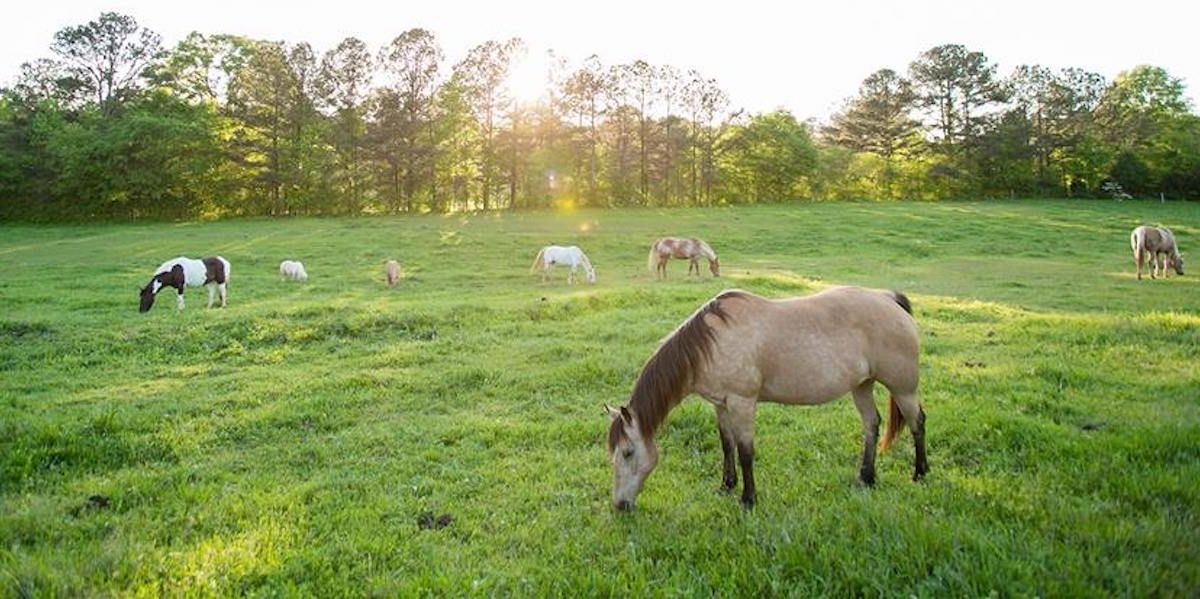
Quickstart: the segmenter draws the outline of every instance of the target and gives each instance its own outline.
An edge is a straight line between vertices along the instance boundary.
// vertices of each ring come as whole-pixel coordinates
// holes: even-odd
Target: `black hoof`
[[[859,482],[860,486],[870,488],[874,486],[876,482],[876,478],[874,473],[862,472],[860,473]]]
[[[755,496],[742,496],[740,501],[743,508],[747,510],[753,509],[755,505],[756,501]]]

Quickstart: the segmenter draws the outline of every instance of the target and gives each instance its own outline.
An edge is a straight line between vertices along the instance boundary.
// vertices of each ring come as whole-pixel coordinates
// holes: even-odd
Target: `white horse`
[[[541,268],[543,275],[543,283],[547,280],[548,273],[553,266],[557,264],[569,266],[568,284],[574,284],[576,269],[582,265],[586,272],[587,281],[593,285],[596,281],[596,274],[589,260],[582,250],[576,246],[557,246],[551,245],[543,248],[539,251],[531,268],[530,274]]]
[[[308,276],[302,263],[298,261],[289,260],[285,260],[280,263],[279,269],[279,273],[282,278],[302,282],[307,280]]]
[[[205,286],[208,290],[209,299],[207,307],[212,308],[215,294],[219,293],[221,307],[225,307],[227,294],[226,287],[230,272],[230,264],[224,257],[214,256],[201,259],[192,259],[185,257],[179,257],[163,263],[146,286],[141,289],[139,312],[146,312],[150,310],[159,291],[166,287],[174,287],[177,292],[177,306],[181,311],[184,307],[184,288]]]

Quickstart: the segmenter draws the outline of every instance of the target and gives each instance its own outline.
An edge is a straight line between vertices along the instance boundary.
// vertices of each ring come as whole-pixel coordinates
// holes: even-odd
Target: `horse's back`
[[[917,388],[919,337],[915,321],[894,293],[840,286],[810,296],[780,300],[770,300],[744,292],[725,293],[718,299],[728,316],[719,334],[719,356],[713,361],[720,378],[727,377],[741,388],[757,387],[755,394],[765,401],[812,404],[831,400],[849,391],[866,380],[877,379],[889,387],[909,390]]]
[[[1169,228],[1143,225],[1135,228],[1131,234],[1131,244],[1135,252],[1139,249],[1150,252],[1171,252],[1175,246],[1175,240],[1172,232]]]

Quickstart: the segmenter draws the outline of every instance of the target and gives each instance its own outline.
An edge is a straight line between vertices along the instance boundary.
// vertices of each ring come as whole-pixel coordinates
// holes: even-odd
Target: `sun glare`
[[[508,81],[509,92],[516,101],[526,104],[531,104],[543,99],[547,93],[549,64],[545,57],[542,53],[526,52],[514,60],[511,66]]]

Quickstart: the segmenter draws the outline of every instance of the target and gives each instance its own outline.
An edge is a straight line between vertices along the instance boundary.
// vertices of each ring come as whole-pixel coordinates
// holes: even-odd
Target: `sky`
[[[637,60],[695,70],[716,79],[731,97],[734,106],[754,113],[783,107],[802,118],[825,119],[841,107],[868,74],[882,67],[902,72],[925,49],[954,42],[986,54],[1004,76],[1020,64],[1040,64],[1053,68],[1080,67],[1110,78],[1139,64],[1156,64],[1184,81],[1194,106],[1200,87],[1200,47],[1194,30],[1200,2],[1141,0],[1137,2],[1028,0],[958,1],[926,0],[906,2],[839,0],[816,3],[739,0],[718,3],[641,0],[606,0],[591,2],[517,0],[470,2],[460,0],[330,1],[221,0],[178,2],[171,0],[53,0],[38,2],[23,1],[6,7],[0,29],[0,84],[11,84],[22,63],[47,56],[55,32],[64,27],[86,23],[107,10],[131,15],[172,45],[190,32],[239,34],[262,39],[308,42],[321,53],[349,35],[359,37],[375,51],[406,30],[418,26],[434,32],[446,54],[446,70],[482,41],[522,37],[535,57],[550,49],[576,63],[595,53],[606,65]]]

